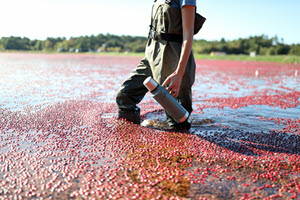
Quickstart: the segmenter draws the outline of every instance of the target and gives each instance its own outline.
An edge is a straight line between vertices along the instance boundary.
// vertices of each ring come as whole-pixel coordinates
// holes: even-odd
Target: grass
[[[233,55],[215,56],[198,54],[195,57],[198,59],[218,60],[230,60],[245,61],[249,61],[268,62],[284,63],[295,64],[299,64],[300,62],[300,56],[283,55],[269,56],[261,56],[251,57],[247,55]]]
[[[245,61],[249,61],[268,62],[284,63],[293,64],[300,64],[300,56],[283,55],[267,56],[261,56],[251,57],[247,55],[231,55],[217,56],[213,56],[206,54],[195,54],[195,58],[197,59],[216,60],[228,60]],[[140,56],[140,57],[144,56],[144,53],[127,53],[107,52],[103,52],[101,53],[97,53],[95,54],[105,55],[124,56]]]
[[[247,55],[232,55],[216,56],[212,56],[208,54],[195,54],[195,58],[197,59],[214,60],[228,60],[245,61],[249,61],[268,62],[284,63],[293,64],[300,64],[300,56],[284,55],[265,56],[261,56],[251,57]],[[135,53],[131,52],[127,53],[117,52],[103,52],[99,53],[91,53],[94,54],[103,55],[122,56],[136,56],[143,57],[145,53]]]
[[[251,57],[247,55],[230,55],[216,56],[212,56],[208,54],[195,54],[195,58],[197,59],[216,60],[226,60],[247,61],[268,62],[284,63],[293,64],[300,64],[300,56],[284,55],[265,56],[261,56]],[[88,52],[86,53],[78,53],[81,54],[90,54],[101,55],[122,56],[136,56],[143,57],[145,53],[138,53],[130,52],[126,53],[118,52],[104,52],[98,53]],[[18,52],[27,53],[58,53],[55,51],[51,51],[47,52],[43,51],[24,51],[8,50],[10,51],[4,50],[0,50],[0,54],[2,52],[10,52],[14,53]],[[64,54],[69,54],[68,52]]]
[[[216,60],[228,60],[245,61],[249,61],[268,62],[284,63],[293,64],[300,64],[300,56],[284,55],[265,56],[261,56],[251,57],[247,55],[232,55],[216,56],[212,56],[208,54],[195,54],[195,58],[197,59]],[[94,53],[97,54],[104,55],[123,56],[138,56],[143,57],[145,53],[134,53],[130,52],[128,53],[108,52],[104,52],[100,53]]]

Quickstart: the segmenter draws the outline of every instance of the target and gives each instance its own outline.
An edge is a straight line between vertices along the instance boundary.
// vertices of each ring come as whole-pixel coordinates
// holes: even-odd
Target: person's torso
[[[153,74],[153,78],[161,84],[165,79],[169,75],[174,72],[178,64],[180,58],[182,43],[176,42],[169,42],[162,40],[157,40],[149,38],[146,48],[145,56],[149,63]],[[182,21],[180,0],[158,0],[154,2],[151,16],[152,20],[152,29],[159,33],[182,34]],[[191,56],[188,65],[192,65],[187,68],[190,79],[189,81],[192,83],[194,79],[194,75],[195,64],[193,56]]]
[[[154,30],[158,33],[169,33],[182,34],[182,19],[181,15],[180,2],[179,0],[158,0],[154,2],[154,3],[152,11],[151,19],[153,30]]]

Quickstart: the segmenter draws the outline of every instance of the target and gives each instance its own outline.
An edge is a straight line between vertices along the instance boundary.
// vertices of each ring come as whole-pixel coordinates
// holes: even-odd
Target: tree
[[[40,50],[64,52],[68,51],[73,52],[77,50],[81,52],[94,51],[101,49],[107,51],[114,51],[118,52],[123,51],[140,52],[144,52],[147,41],[147,37],[137,37],[124,35],[120,36],[109,34],[100,34],[88,36],[72,37],[69,39],[57,37],[59,38],[48,37],[46,40],[31,40],[27,38],[15,37],[4,37],[0,39],[0,49],[29,50],[35,50],[40,51]],[[193,48],[196,53],[208,54],[215,51],[219,51],[228,54],[248,54],[253,51],[260,55],[285,55],[289,54],[294,55],[299,55],[299,45],[289,45],[285,44],[276,36],[271,38],[265,35],[260,35],[258,36],[253,36],[246,38],[241,38],[234,40],[226,40],[223,38],[218,41],[195,40],[193,44]]]
[[[29,39],[24,37],[25,38],[17,37],[3,37],[1,40],[3,41],[1,42],[4,49],[9,50],[29,50],[30,48],[30,41]]]
[[[290,55],[295,55],[300,56],[300,44],[296,45],[292,45],[289,52]]]

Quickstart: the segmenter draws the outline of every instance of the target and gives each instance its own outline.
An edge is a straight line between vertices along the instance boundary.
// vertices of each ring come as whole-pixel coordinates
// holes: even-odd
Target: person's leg
[[[144,85],[143,86],[143,82],[147,77],[152,76],[152,73],[147,60],[143,59],[137,67],[132,73],[130,77],[123,83],[118,93],[117,94],[116,101],[119,109],[118,112],[118,118],[126,119],[127,120],[132,122],[136,124],[140,124],[140,109],[137,105],[143,98],[147,92],[148,91]]]
[[[193,110],[192,105],[192,86],[194,82],[195,78],[195,74],[196,66],[193,55],[192,53],[187,64],[187,66],[185,74],[183,78],[181,88],[179,94],[177,98],[178,102],[191,114]],[[190,118],[184,122],[182,123],[178,123],[173,119],[166,113],[168,123],[171,128],[177,130],[189,130],[191,126]]]

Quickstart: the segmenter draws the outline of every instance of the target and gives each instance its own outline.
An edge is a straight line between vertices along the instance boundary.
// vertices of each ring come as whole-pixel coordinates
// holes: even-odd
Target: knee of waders
[[[138,108],[130,98],[131,97],[119,91],[117,94],[116,100],[118,107],[119,111],[118,112],[118,118],[120,119],[124,119],[131,122],[135,124],[140,124],[141,121],[140,116],[140,108]]]
[[[141,122],[140,114],[140,110],[138,107],[133,110],[131,109],[121,109],[119,108],[118,114],[118,118],[120,119],[124,119],[135,124],[140,124]]]
[[[116,102],[119,106],[124,98],[124,95],[120,92],[122,91],[118,91],[118,92],[116,96]]]
[[[130,96],[120,90],[121,91],[118,91],[116,98],[116,102],[118,106],[118,107],[122,107],[122,108],[124,107],[128,109],[129,109],[130,106],[131,108],[131,101]]]

